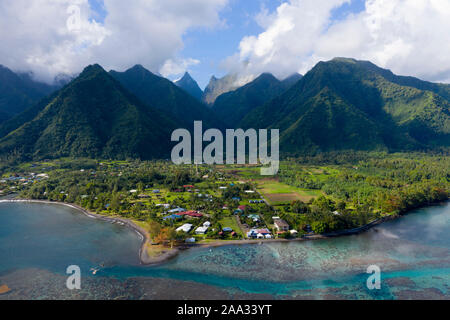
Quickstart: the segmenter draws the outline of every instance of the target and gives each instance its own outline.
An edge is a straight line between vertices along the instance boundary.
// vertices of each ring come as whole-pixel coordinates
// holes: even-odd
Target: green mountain
[[[166,157],[169,153],[171,131],[177,127],[170,119],[157,110],[145,105],[98,65],[93,65],[88,67],[74,80],[62,89],[31,108],[27,109],[24,113],[0,126],[0,132],[12,131],[0,139],[0,154],[4,157],[16,157],[22,159],[35,159],[67,157],[91,157],[121,159],[129,157],[147,159]]]
[[[179,80],[175,82],[175,86],[176,85],[185,91],[198,100],[201,101],[201,100],[203,93],[198,84],[190,75],[187,71],[183,77]]]
[[[282,79],[282,83],[286,89],[286,90],[288,89],[298,82],[303,77],[302,75],[298,73],[295,73],[291,75],[283,80]]]
[[[283,82],[274,77],[272,74],[264,73],[253,81],[242,87],[233,91],[222,94],[216,100],[213,106],[213,111],[231,128],[239,127],[239,122],[250,112],[255,108],[262,105],[287,90],[286,85],[291,82]]]
[[[436,84],[409,77],[400,77],[369,62],[342,58],[336,58],[331,61],[319,63],[288,91],[248,114],[241,123],[244,128],[277,128],[281,130],[280,148],[285,152],[296,153],[353,149],[364,150],[386,149],[390,150],[423,149],[441,146],[450,146],[450,101],[448,97],[450,85]]]
[[[29,74],[17,74],[0,64],[0,123],[4,120],[6,120],[22,112],[27,108],[39,101],[39,100],[57,89],[56,87],[34,81]]]
[[[136,66],[124,72],[111,71],[110,75],[120,82],[124,87],[139,98],[145,105],[159,109],[171,115],[174,121],[184,128],[193,128],[194,120],[202,120],[204,128],[222,128],[223,124],[217,118],[206,106],[168,80],[152,73],[140,65]]]

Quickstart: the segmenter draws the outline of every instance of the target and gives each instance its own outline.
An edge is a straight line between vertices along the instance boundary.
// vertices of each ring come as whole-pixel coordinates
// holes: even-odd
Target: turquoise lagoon
[[[139,265],[138,253],[141,242],[139,235],[129,228],[90,218],[71,208],[57,205],[14,203],[0,203],[0,285],[6,284],[12,290],[0,299],[359,299],[450,299],[450,204],[446,203],[414,211],[404,217],[383,224],[363,234],[316,241],[230,246],[215,248],[196,248],[182,252],[179,256],[163,265],[153,268]],[[82,290],[70,292],[65,285],[67,277],[65,270],[70,265],[79,265],[82,271]],[[381,290],[368,290],[366,284],[369,275],[365,272],[370,265],[378,265],[381,270]],[[94,269],[99,271],[92,275]]]

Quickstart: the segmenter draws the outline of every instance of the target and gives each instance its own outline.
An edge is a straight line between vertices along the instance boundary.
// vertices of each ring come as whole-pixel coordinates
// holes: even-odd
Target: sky
[[[0,0],[0,63],[16,71],[26,72],[31,71],[37,79],[50,82],[59,74],[78,74],[88,64],[99,63],[107,70],[124,71],[137,63],[172,80],[178,79],[188,70],[204,89],[212,75],[220,77],[228,73],[235,73],[243,84],[264,72],[270,72],[281,79],[295,72],[306,74],[317,62],[329,60],[337,56],[368,60],[397,74],[414,76],[431,81],[450,83],[450,0],[182,0]]]

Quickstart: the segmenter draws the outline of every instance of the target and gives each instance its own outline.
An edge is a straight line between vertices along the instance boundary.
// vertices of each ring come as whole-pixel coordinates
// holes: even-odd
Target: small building
[[[233,229],[229,227],[226,227],[225,229],[224,227],[222,231],[227,233],[228,232],[233,232]]]
[[[164,221],[169,220],[178,220],[182,218],[181,216],[176,214],[172,214],[172,215],[167,216],[163,218]]]
[[[207,227],[201,226],[203,227],[198,227],[195,231],[196,234],[201,235],[206,234],[206,233],[208,229],[208,227]]]
[[[298,231],[296,230],[290,230],[290,234],[295,237],[298,235]]]
[[[196,239],[194,238],[188,238],[184,241],[187,243],[195,243],[196,241]]]
[[[172,209],[167,212],[169,213],[178,213],[185,212],[186,210],[186,209],[178,207],[179,208]]]
[[[157,194],[161,193],[160,192],[160,190],[158,189],[156,189],[152,191],[152,193]]]
[[[260,220],[260,216],[256,214],[249,214],[251,215],[246,216],[254,222],[259,222]]]
[[[183,232],[188,233],[192,229],[193,225],[191,224],[184,224],[184,225],[176,229],[176,232]]]
[[[203,224],[204,227],[209,227],[207,228],[211,227],[211,222],[208,221]]]
[[[194,218],[198,218],[203,217],[203,214],[200,213],[196,211],[187,211],[186,212],[182,212],[178,213],[181,215],[188,216]]]
[[[150,196],[146,194],[142,194],[138,195],[138,198],[142,199],[146,199],[150,198]]]
[[[281,219],[278,219],[274,221],[274,224],[276,228],[279,232],[285,232],[289,231],[289,225],[286,221]]]
[[[138,190],[133,189],[133,190],[128,191],[133,194],[138,192]]]
[[[252,229],[247,233],[247,237],[253,239],[258,238],[258,236],[260,235],[263,237],[259,237],[259,240],[260,239],[265,238],[269,239],[270,238],[266,236],[268,236],[272,237],[271,234],[271,232],[267,229]]]
[[[245,193],[249,194],[253,194],[256,192],[252,190],[246,190]]]
[[[240,210],[244,212],[247,208],[247,206],[243,205],[241,205],[237,208]]]

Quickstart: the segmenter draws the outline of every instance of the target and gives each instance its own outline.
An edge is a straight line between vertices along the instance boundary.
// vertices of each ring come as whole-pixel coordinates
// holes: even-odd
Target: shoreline
[[[0,199],[0,203],[31,203],[57,205],[65,206],[79,211],[88,217],[99,220],[106,221],[112,223],[118,223],[131,229],[137,233],[142,238],[142,243],[139,252],[139,258],[142,265],[149,266],[154,266],[163,264],[176,257],[182,251],[192,248],[210,248],[227,246],[254,245],[268,243],[285,243],[309,241],[320,240],[346,236],[355,235],[365,232],[387,221],[396,219],[396,217],[388,216],[375,220],[361,227],[324,234],[318,235],[307,235],[301,238],[291,239],[263,239],[255,240],[251,239],[237,240],[217,240],[206,243],[185,244],[155,257],[150,257],[147,251],[147,247],[152,245],[149,233],[145,230],[137,225],[132,221],[125,218],[109,217],[93,213],[75,204],[44,200],[16,199]]]
[[[147,250],[147,246],[151,245],[150,236],[148,232],[134,223],[134,222],[128,219],[116,217],[108,217],[91,212],[78,205],[74,204],[53,201],[43,200],[19,199],[0,199],[0,203],[34,203],[39,204],[60,205],[74,209],[81,212],[81,213],[90,218],[111,223],[117,223],[132,230],[138,234],[142,241],[139,252],[140,264],[150,266],[164,263],[178,255],[180,249],[170,249],[172,250],[156,257],[149,257]]]

